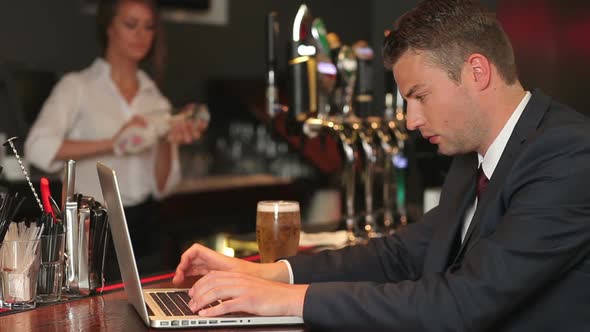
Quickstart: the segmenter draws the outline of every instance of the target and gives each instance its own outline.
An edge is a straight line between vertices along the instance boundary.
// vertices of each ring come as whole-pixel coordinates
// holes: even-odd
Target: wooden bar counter
[[[16,313],[2,313],[0,317],[0,331],[12,332],[31,331],[121,331],[128,332],[152,330],[157,331],[161,329],[152,329],[145,325],[133,307],[128,303],[125,291],[121,289],[104,294],[42,306],[35,309]],[[285,331],[294,332],[308,330],[302,325],[295,326],[271,326],[249,327],[210,328],[190,329],[178,329],[182,331]],[[143,286],[147,288],[164,288],[173,287],[170,279],[153,283]],[[189,287],[193,284],[189,282],[182,287]]]

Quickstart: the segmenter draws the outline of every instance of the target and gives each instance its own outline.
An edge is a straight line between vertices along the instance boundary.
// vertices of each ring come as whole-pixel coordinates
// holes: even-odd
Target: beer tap
[[[374,202],[373,198],[375,173],[377,161],[377,153],[373,136],[378,125],[378,120],[366,119],[360,127],[358,133],[364,157],[363,179],[364,183],[365,215],[365,223],[364,228],[368,237],[370,238],[379,236],[375,219]]]
[[[290,78],[290,102],[288,114],[288,134],[297,135],[301,134],[301,126],[306,119],[314,116],[318,113],[317,86],[317,67],[316,56],[317,50],[312,37],[311,30],[313,19],[312,15],[308,7],[303,3],[298,10],[293,23],[292,32],[292,36],[290,42],[290,60],[288,61]]]
[[[365,215],[365,223],[364,227],[366,234],[369,238],[378,237],[380,234],[377,229],[374,207],[374,184],[378,153],[374,138],[375,131],[380,125],[380,118],[374,115],[373,103],[372,74],[373,51],[366,41],[359,41],[353,46],[353,50],[357,59],[358,67],[356,84],[355,105],[355,109],[357,113],[362,119],[362,124],[358,133],[364,157],[363,179],[364,185]]]
[[[335,97],[335,101],[337,106],[344,116],[352,115],[353,104],[354,88],[356,81],[357,71],[358,67],[357,60],[352,48],[346,45],[342,45],[338,53],[337,60],[337,68],[342,82],[340,86],[337,90],[337,94]]]
[[[317,135],[323,132],[333,136],[340,144],[343,155],[344,163],[342,173],[342,183],[344,191],[345,201],[345,221],[349,245],[358,243],[357,235],[358,231],[356,222],[355,205],[356,177],[357,143],[361,125],[360,121],[352,114],[346,116],[340,115],[330,116],[325,120],[317,118],[310,118],[304,122],[304,132],[313,133],[312,135]]]
[[[396,201],[397,211],[400,217],[400,222],[402,226],[407,225],[408,221],[406,201],[406,170],[408,166],[408,161],[405,152],[405,147],[408,136],[406,124],[406,120],[404,110],[404,101],[398,87],[396,90],[396,109],[393,124],[389,126],[393,132],[396,139],[397,147],[397,153],[393,155],[392,162],[395,171],[396,185]]]
[[[407,161],[404,151],[405,146],[408,136],[405,124],[404,102],[398,90],[395,96],[396,91],[392,73],[388,71],[385,77],[385,107],[382,120],[380,124],[375,126],[376,139],[383,154],[383,225],[382,234],[391,234],[394,230],[396,218],[399,217],[400,222],[403,226],[407,224],[407,216],[405,194],[405,170],[407,167]]]
[[[304,124],[304,132],[309,136],[313,137],[325,131],[334,136],[339,142],[343,152],[344,162],[342,176],[345,199],[345,217],[346,227],[348,234],[348,243],[353,244],[358,242],[355,209],[356,170],[357,150],[357,140],[361,126],[361,122],[355,115],[353,111],[353,95],[357,72],[357,61],[351,47],[345,45],[341,47],[337,57],[337,68],[341,81],[334,95],[334,102],[337,107],[336,115],[329,116],[325,119],[321,118],[308,118]]]
[[[317,47],[317,51],[316,55],[317,61],[318,83],[318,110],[317,117],[323,119],[327,118],[331,111],[331,101],[336,85],[337,69],[330,56],[330,46],[328,42],[326,29],[324,23],[321,18],[315,18],[312,23],[311,31]]]
[[[398,149],[395,145],[395,139],[390,133],[388,125],[394,116],[393,99],[393,92],[388,90],[386,83],[385,106],[385,110],[382,123],[376,128],[376,132],[380,147],[383,152],[383,189],[382,193],[383,205],[383,228],[382,232],[384,235],[392,233],[394,228],[394,218],[392,197],[394,173],[393,166],[391,161]]]
[[[386,106],[383,123],[378,132],[381,147],[384,152],[384,181],[383,194],[384,216],[384,226],[391,232],[395,224],[395,215],[399,216],[400,224],[404,227],[408,222],[406,204],[406,171],[408,163],[405,153],[405,147],[408,136],[405,121],[404,102],[398,89],[396,89],[395,110],[393,106],[394,96],[393,79],[391,79],[391,84],[386,84],[386,98],[385,102]]]

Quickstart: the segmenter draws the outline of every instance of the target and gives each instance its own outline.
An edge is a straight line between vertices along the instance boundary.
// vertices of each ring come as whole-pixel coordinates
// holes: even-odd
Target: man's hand
[[[223,255],[199,244],[195,244],[182,254],[181,260],[176,270],[176,274],[172,283],[181,284],[186,276],[202,276],[207,274],[212,271],[218,271],[237,272],[254,276],[265,279],[289,283],[289,277],[288,270],[285,264],[280,262],[267,264],[259,264]]]
[[[308,285],[292,285],[266,280],[242,273],[218,271],[212,271],[197,281],[188,293],[193,298],[189,303],[189,307],[201,316],[216,316],[234,312],[244,312],[262,316],[297,316],[302,317],[304,300]],[[210,304],[216,302],[221,299],[221,303],[209,308],[205,308]]]

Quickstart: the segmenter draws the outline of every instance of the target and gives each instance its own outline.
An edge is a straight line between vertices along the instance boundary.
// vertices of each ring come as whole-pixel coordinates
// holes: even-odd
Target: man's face
[[[483,120],[466,84],[454,82],[444,70],[426,59],[425,52],[409,51],[405,52],[393,67],[394,76],[402,95],[407,100],[407,126],[409,130],[419,129],[422,136],[432,144],[436,144],[440,153],[446,155],[452,155],[477,151],[481,144],[482,138]],[[465,67],[462,74],[462,83],[469,79]]]

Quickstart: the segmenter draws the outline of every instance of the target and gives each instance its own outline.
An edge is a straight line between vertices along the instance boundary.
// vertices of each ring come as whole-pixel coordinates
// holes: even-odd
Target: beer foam
[[[294,201],[262,201],[258,202],[257,209],[260,212],[275,212],[275,205],[279,213],[284,212],[299,212],[299,203]]]

